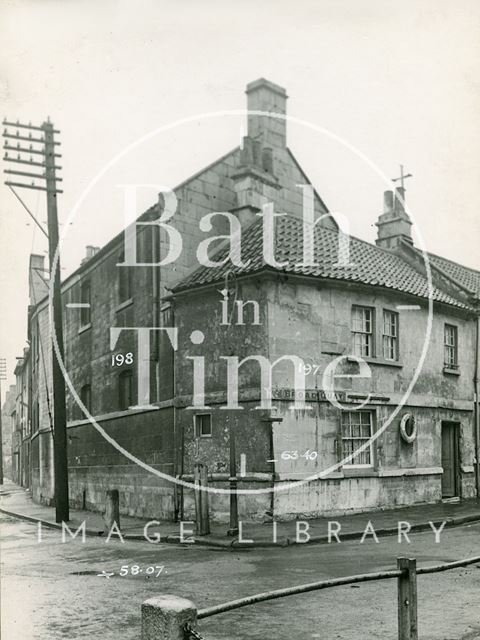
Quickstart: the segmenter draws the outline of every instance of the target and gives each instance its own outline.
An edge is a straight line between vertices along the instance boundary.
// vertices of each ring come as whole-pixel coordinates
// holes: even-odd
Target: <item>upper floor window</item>
[[[85,407],[90,414],[91,410],[91,388],[90,384],[86,384],[81,387],[80,394],[80,398]]]
[[[123,370],[119,375],[119,404],[121,410],[127,410],[129,407],[134,405],[133,386],[133,373],[131,369]]]
[[[80,295],[81,299],[80,301],[83,305],[80,310],[80,314],[81,326],[89,325],[91,321],[91,295],[90,280],[84,280],[81,284]]]
[[[358,356],[372,357],[374,354],[374,308],[355,305],[352,306],[352,324],[353,346],[353,353]]]
[[[387,360],[398,360],[399,356],[398,339],[398,334],[399,322],[397,313],[389,310],[383,310],[383,357]]]
[[[456,369],[458,366],[458,329],[455,325],[445,324],[444,331],[444,365],[449,368]]]
[[[132,297],[132,268],[127,266],[117,266],[118,272],[118,281],[119,303],[122,303],[128,300]],[[121,264],[125,262],[123,250],[119,256],[118,263]]]
[[[342,413],[342,441],[343,457],[354,455],[344,466],[363,467],[373,465],[373,459],[371,438],[373,434],[373,416],[371,411],[346,411]],[[363,446],[363,450],[359,451]]]
[[[195,424],[195,437],[212,437],[212,418],[211,414],[196,414],[194,418]]]

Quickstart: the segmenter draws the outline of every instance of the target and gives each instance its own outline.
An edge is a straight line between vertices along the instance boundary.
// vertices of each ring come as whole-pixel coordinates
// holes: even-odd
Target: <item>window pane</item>
[[[384,310],[383,323],[383,340],[382,344],[383,348],[383,357],[388,360],[398,360],[398,314],[392,311]]]
[[[365,450],[360,452],[347,462],[345,466],[372,465],[371,444],[369,443],[372,433],[372,413],[368,411],[354,411],[342,413],[342,433],[343,455],[346,457],[355,453],[365,444]]]
[[[361,356],[373,356],[373,311],[368,307],[362,307],[355,305],[352,308],[352,332],[353,336],[352,343],[354,354]]]
[[[195,416],[195,433],[196,437],[203,437],[212,436],[211,414],[200,414]]]
[[[458,358],[458,337],[457,326],[445,324],[444,333],[444,365],[451,367],[456,367]]]

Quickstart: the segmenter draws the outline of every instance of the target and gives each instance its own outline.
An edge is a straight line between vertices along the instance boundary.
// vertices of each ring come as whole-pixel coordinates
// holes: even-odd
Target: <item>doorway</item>
[[[445,499],[459,497],[459,479],[458,475],[459,461],[459,424],[452,422],[442,422],[441,429],[442,433],[441,446],[441,464],[443,468],[442,483],[442,498]]]

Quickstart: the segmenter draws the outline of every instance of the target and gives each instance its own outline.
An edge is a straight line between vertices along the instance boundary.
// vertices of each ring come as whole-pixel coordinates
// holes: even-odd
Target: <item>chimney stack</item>
[[[405,211],[404,205],[405,197],[405,188],[396,186],[395,193],[390,190],[384,192],[384,213],[380,215],[376,225],[378,229],[376,244],[383,248],[395,250],[403,240],[413,245],[411,234],[411,222],[408,215]]]
[[[80,264],[81,265],[83,265],[99,252],[100,248],[101,247],[96,247],[91,245],[87,245],[86,248],[86,253]]]
[[[288,97],[285,89],[263,78],[261,78],[248,84],[246,89],[247,99],[247,107],[248,111],[260,111],[282,115],[286,115],[286,102]],[[282,118],[271,117],[262,115],[248,114],[248,136],[255,140],[260,140],[262,146],[277,148],[284,148],[286,145],[286,120]]]

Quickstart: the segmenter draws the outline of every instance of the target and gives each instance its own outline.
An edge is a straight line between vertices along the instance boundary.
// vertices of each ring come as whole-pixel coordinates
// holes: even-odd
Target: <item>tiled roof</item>
[[[444,258],[432,254],[428,254],[433,265],[438,267],[448,275],[459,283],[467,288],[478,296],[480,296],[480,272]]]
[[[426,278],[398,256],[369,243],[350,236],[349,257],[350,267],[334,266],[338,261],[338,237],[337,232],[319,226],[315,227],[315,260],[319,266],[309,267],[296,266],[303,260],[303,220],[290,216],[276,218],[275,257],[278,262],[289,262],[286,266],[274,269],[279,272],[350,282],[356,282],[390,289],[423,298],[428,298],[428,284]],[[230,260],[222,267],[210,267],[200,266],[174,288],[175,292],[223,281],[227,274],[239,276],[256,273],[266,268],[273,269],[263,260],[263,229],[262,220],[258,219],[242,233],[242,261],[251,260],[247,267],[239,267],[231,264]],[[465,304],[440,289],[433,287],[433,300],[462,308],[470,308]],[[229,245],[221,247],[211,259],[219,262],[228,255]]]

